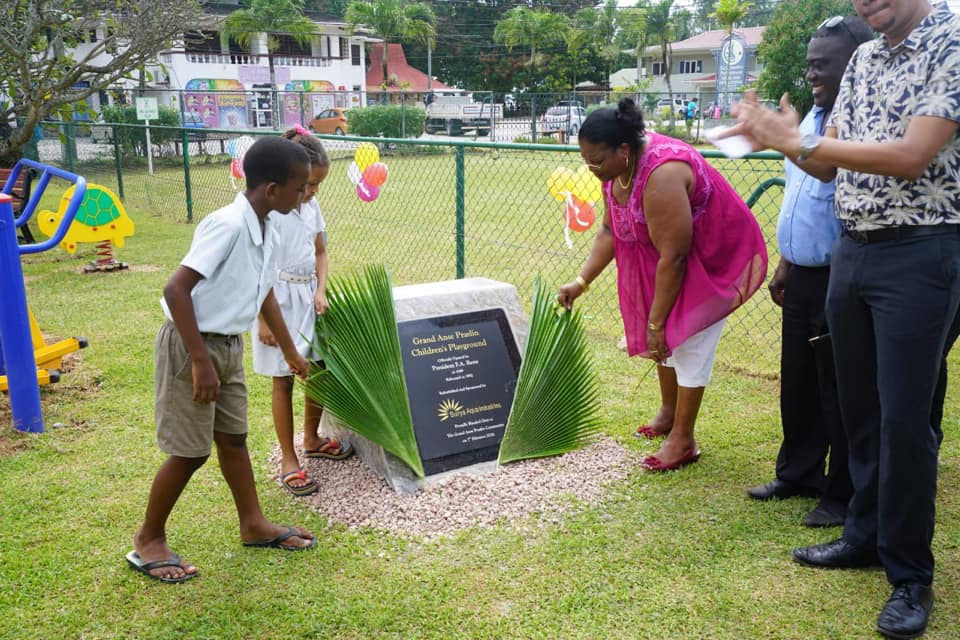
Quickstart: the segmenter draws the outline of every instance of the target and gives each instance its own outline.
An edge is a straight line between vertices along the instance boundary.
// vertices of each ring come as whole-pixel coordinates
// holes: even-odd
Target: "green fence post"
[[[124,200],[124,192],[120,144],[119,144],[117,127],[111,124],[110,129],[114,152],[116,174],[117,176],[118,191],[120,199]]]
[[[73,122],[68,121],[64,123],[64,132],[65,142],[63,146],[64,150],[64,160],[67,168],[71,173],[75,170],[76,150],[75,130]]]
[[[192,223],[193,219],[193,208],[191,182],[191,177],[189,154],[189,144],[188,129],[181,129],[183,147],[185,190],[187,213],[187,219],[188,223]]]
[[[465,177],[464,146],[457,146],[455,155],[456,207],[456,278],[461,279],[465,277]]]

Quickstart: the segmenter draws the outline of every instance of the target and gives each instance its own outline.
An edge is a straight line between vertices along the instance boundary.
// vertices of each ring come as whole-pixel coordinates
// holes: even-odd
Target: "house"
[[[765,27],[747,27],[734,30],[732,39],[726,30],[713,30],[671,44],[670,75],[671,85],[674,96],[685,99],[700,96],[702,105],[719,100],[727,104],[731,94],[738,94],[743,87],[756,81],[760,71],[760,65],[757,59],[757,48],[762,38]],[[610,75],[610,88],[621,90],[638,85],[644,80],[651,80],[647,92],[666,95],[667,89],[660,46],[650,46],[644,50],[640,67],[622,69]]]
[[[452,87],[432,78],[428,84],[428,75],[409,65],[401,44],[397,43],[387,43],[387,69],[388,79],[385,89],[390,101],[397,101],[400,95],[404,95],[414,100],[422,101],[428,92],[462,94],[462,90]],[[366,85],[372,93],[384,88],[383,70],[382,66],[384,47],[383,41],[370,45],[369,68],[366,73]]]
[[[302,45],[286,34],[273,34],[279,47],[269,52],[265,33],[247,48],[224,36],[221,26],[227,16],[241,7],[237,0],[216,0],[204,3],[201,23],[168,49],[158,52],[156,64],[147,66],[144,85],[129,79],[116,87],[115,98],[102,91],[89,105],[96,112],[102,104],[115,100],[132,101],[133,94],[158,97],[158,103],[178,109],[187,121],[197,122],[211,128],[242,129],[258,127],[290,126],[303,123],[325,108],[364,105],[366,93],[366,66],[364,44],[379,40],[361,29],[352,34],[342,19],[326,17],[310,11],[304,13],[317,24],[317,31],[311,42]],[[88,43],[102,36],[102,30],[90,31]],[[269,65],[272,56],[275,82],[271,84]]]

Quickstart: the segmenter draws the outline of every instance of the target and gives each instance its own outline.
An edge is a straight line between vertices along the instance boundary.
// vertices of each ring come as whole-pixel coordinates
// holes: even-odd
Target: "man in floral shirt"
[[[848,436],[854,494],[849,504],[843,536],[834,542],[793,550],[796,561],[809,566],[837,568],[883,567],[894,591],[877,620],[877,631],[892,638],[914,638],[925,632],[933,602],[932,586],[934,562],[931,546],[934,527],[938,440],[930,415],[943,349],[960,301],[960,104],[960,19],[943,4],[935,8],[926,0],[853,0],[857,12],[882,37],[861,46],[851,58],[825,135],[799,134],[796,114],[785,100],[779,115],[761,108],[754,98],[745,100],[739,111],[740,124],[730,132],[748,135],[756,146],[778,149],[813,176],[826,180],[836,175],[836,212],[844,230],[833,252],[827,302],[827,318],[832,333],[842,415]]]

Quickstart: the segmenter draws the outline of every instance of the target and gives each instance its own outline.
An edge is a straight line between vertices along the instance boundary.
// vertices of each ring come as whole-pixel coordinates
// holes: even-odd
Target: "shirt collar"
[[[882,35],[878,40],[876,53],[884,57],[891,57],[903,49],[914,51],[920,49],[932,29],[952,14],[947,2],[933,4],[932,10],[907,36],[903,41],[894,47],[889,47],[886,37]]]
[[[243,214],[247,229],[252,241],[255,246],[261,246],[266,232],[266,224],[262,234],[258,217],[244,193],[238,193],[234,201],[243,209]],[[265,222],[269,226],[269,216]]]

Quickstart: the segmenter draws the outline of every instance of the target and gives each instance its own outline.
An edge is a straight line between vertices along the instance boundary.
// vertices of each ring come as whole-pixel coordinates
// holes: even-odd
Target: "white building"
[[[272,52],[268,51],[266,34],[260,34],[249,47],[240,46],[235,40],[223,37],[221,26],[227,15],[240,8],[237,0],[218,0],[204,4],[204,15],[196,29],[186,33],[172,48],[158,52],[156,63],[148,66],[144,95],[157,97],[160,103],[176,109],[186,116],[184,120],[212,128],[243,129],[260,126],[273,127],[276,118],[284,126],[302,123],[324,108],[335,106],[346,107],[363,105],[366,93],[366,65],[364,43],[381,41],[362,31],[350,35],[343,20],[306,13],[317,24],[317,32],[310,43],[302,45],[288,35],[275,35],[279,46]],[[140,86],[137,80],[129,80],[119,88],[128,100]],[[96,112],[104,102],[115,100],[104,91],[88,104]],[[104,30],[89,31],[87,43],[103,37]],[[275,84],[270,83],[269,60],[273,56]]]

